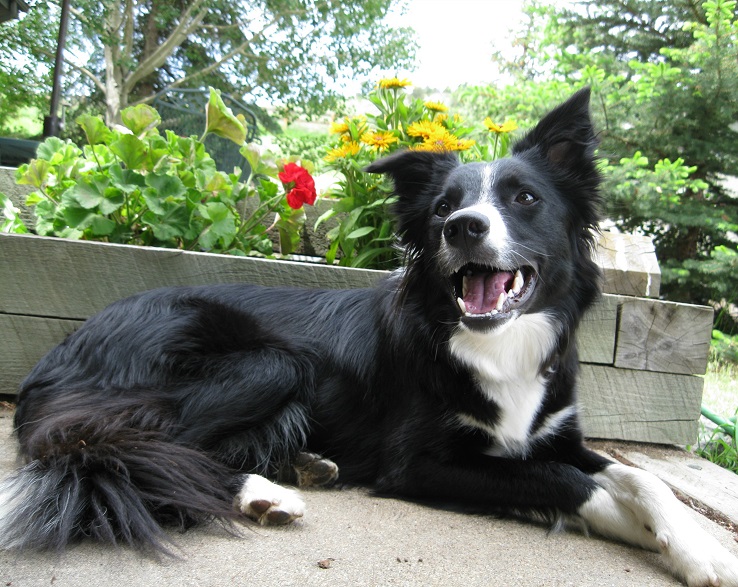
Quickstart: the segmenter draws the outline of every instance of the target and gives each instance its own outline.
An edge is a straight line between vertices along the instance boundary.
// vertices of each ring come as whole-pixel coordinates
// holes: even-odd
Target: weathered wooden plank
[[[622,304],[615,359],[615,366],[625,368],[685,374],[704,374],[707,366],[713,320],[713,310],[709,307],[642,299],[623,299]]]
[[[335,289],[365,287],[375,284],[386,272],[346,268],[338,269],[324,265],[241,257],[175,250],[79,241],[34,236],[0,234],[0,313],[49,316],[75,319],[86,318],[114,301],[138,292],[163,286],[226,283],[246,283]]]
[[[649,237],[639,235],[604,232],[598,236],[598,244],[596,250],[596,257],[604,273],[604,280],[603,291],[607,293],[656,298],[659,294],[661,276],[653,243]]]
[[[579,382],[579,392],[585,435],[591,438],[605,438],[668,444],[692,444],[696,441],[703,383],[700,377],[623,369],[604,366],[582,364]]]
[[[30,370],[42,356],[82,324],[82,321],[11,315],[0,314],[0,394],[15,394],[20,383]]]
[[[577,335],[577,339],[580,361],[588,363],[613,364],[617,329],[617,318],[620,297],[616,296],[603,295],[591,309],[585,315],[580,325]]]
[[[738,485],[735,474],[706,460],[680,450],[651,447],[635,447],[620,446],[613,451],[615,456],[653,473],[666,483],[683,494],[722,514],[738,525]]]

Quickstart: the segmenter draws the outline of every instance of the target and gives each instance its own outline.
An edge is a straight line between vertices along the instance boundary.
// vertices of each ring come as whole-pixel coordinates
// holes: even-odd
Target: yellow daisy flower
[[[335,148],[328,152],[324,159],[327,162],[333,162],[339,159],[357,155],[361,147],[357,142],[347,142],[339,147]]]
[[[448,115],[443,113],[439,113],[434,116],[434,122],[441,124],[445,123],[448,119]]]
[[[361,137],[361,142],[375,148],[380,151],[386,151],[392,144],[397,142],[399,140],[392,133],[380,131],[372,131],[364,133]]]
[[[427,138],[432,134],[438,132],[446,132],[444,128],[438,123],[434,121],[422,120],[413,123],[408,126],[406,130],[407,134],[412,137],[418,137]]]
[[[457,150],[459,139],[444,129],[440,129],[440,130],[433,132],[421,143],[412,147],[413,150],[440,152]]]
[[[425,101],[424,105],[426,109],[436,112],[446,112],[450,109],[445,105],[439,102]]]
[[[460,151],[464,151],[469,149],[476,144],[476,141],[472,139],[458,139],[457,141],[456,148],[453,150]]]
[[[335,122],[331,123],[329,131],[330,134],[343,134],[349,132],[349,125],[347,119],[343,122]]]
[[[489,131],[499,134],[508,133],[513,131],[518,128],[517,124],[513,121],[507,121],[503,124],[499,125],[493,122],[488,116],[484,121],[485,126],[487,127]]]
[[[386,78],[380,79],[378,84],[379,88],[384,89],[393,89],[400,88],[412,85],[410,81],[406,79],[400,79],[396,77],[391,78]]]

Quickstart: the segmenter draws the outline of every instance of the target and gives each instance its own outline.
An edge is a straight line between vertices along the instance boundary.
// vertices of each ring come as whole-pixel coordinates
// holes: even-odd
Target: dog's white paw
[[[592,477],[602,486],[580,509],[580,514],[593,529],[604,535],[618,538],[660,552],[674,573],[685,581],[689,587],[738,587],[738,560],[714,538],[700,527],[684,504],[678,501],[670,489],[654,475],[648,472],[614,463]]]
[[[241,489],[235,499],[236,507],[248,517],[262,525],[282,525],[290,523],[304,515],[305,511],[305,505],[301,497],[296,491],[281,486],[271,482],[262,476],[252,474],[247,476]]]
[[[738,560],[712,537],[690,520],[689,523],[680,525],[678,531],[656,531],[657,542],[662,553],[677,575],[681,575],[690,587],[738,587]]]

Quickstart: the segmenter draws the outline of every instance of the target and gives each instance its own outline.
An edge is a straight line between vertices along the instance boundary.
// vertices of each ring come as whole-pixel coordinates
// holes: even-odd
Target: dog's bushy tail
[[[62,550],[68,543],[86,536],[98,541],[173,554],[171,543],[162,525],[181,529],[212,519],[229,520],[236,515],[232,504],[234,473],[200,451],[173,442],[164,411],[137,401],[120,399],[58,412],[48,411],[42,416],[16,423],[22,454],[27,464],[0,483],[0,548]]]

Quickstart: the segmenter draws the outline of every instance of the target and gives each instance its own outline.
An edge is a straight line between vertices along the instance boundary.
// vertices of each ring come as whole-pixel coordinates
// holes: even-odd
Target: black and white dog
[[[513,148],[511,157],[490,163],[461,164],[453,154],[404,151],[373,163],[367,171],[388,174],[395,183],[397,230],[406,252],[407,265],[372,290],[320,291],[234,285],[163,289],[138,295],[111,305],[44,357],[22,384],[14,423],[25,465],[0,485],[0,545],[9,548],[59,548],[81,537],[165,549],[165,525],[184,527],[213,518],[230,519],[243,514],[263,524],[287,523],[304,515],[304,503],[296,491],[275,484],[328,485],[339,477],[342,482],[369,486],[381,494],[465,505],[479,512],[522,515],[555,523],[573,520],[600,534],[663,553],[675,574],[693,586],[738,585],[738,561],[693,522],[667,487],[650,474],[609,461],[584,447],[576,409],[577,353],[574,334],[583,313],[597,297],[600,274],[592,258],[593,235],[599,216],[598,176],[588,90],[581,91],[550,113]]]

